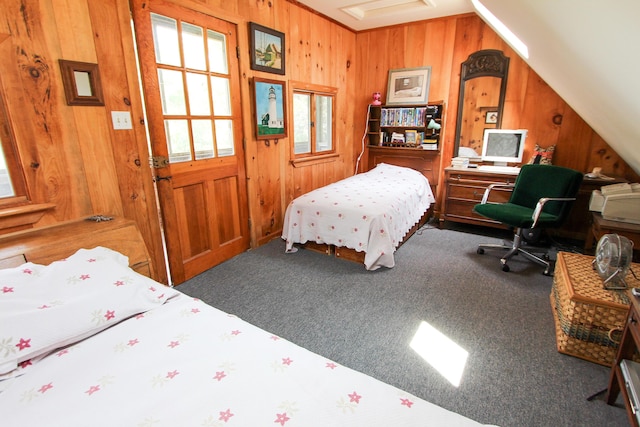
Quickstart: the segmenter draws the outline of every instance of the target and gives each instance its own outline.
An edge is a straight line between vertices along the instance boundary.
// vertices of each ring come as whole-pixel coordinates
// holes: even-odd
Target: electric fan
[[[595,258],[592,264],[594,268],[603,280],[603,288],[612,290],[619,289],[627,289],[627,285],[624,279],[630,267],[633,253],[633,243],[628,238],[614,234],[605,234],[599,239],[596,249]]]

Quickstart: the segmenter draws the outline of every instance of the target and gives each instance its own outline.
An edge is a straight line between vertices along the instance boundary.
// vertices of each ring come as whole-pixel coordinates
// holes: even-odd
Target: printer
[[[640,183],[621,183],[601,187],[601,189],[593,191],[590,199],[589,208],[590,211],[600,212],[604,219],[631,223],[640,224]]]

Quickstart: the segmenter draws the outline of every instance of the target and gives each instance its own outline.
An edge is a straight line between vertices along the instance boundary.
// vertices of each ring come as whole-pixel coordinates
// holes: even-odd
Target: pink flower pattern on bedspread
[[[69,344],[64,333],[63,346],[43,357],[22,362],[18,374],[0,382],[0,406],[3,427],[32,426],[40,425],[73,427],[80,426],[284,426],[289,427],[370,426],[479,426],[476,422],[432,404],[394,387],[338,364],[200,301],[161,285],[150,286],[130,270],[128,285],[140,280],[138,289],[155,302],[158,293],[171,294],[169,298],[86,338],[80,334],[77,342]],[[109,265],[106,254],[100,262],[102,270],[91,275],[112,290],[109,295],[97,293],[95,300],[88,297],[83,300],[85,306],[101,305],[110,297],[110,305],[116,313],[129,305],[132,296],[113,284],[123,272]],[[64,263],[69,269],[59,270],[65,283],[87,267],[83,264]],[[43,297],[38,295],[25,306],[35,306]],[[71,310],[71,314],[82,320],[84,312]],[[34,322],[33,331],[37,332],[43,326]],[[110,295],[122,295],[123,301],[114,300]],[[90,285],[85,282],[82,286],[100,287],[98,281]]]
[[[360,252],[366,252],[364,266],[371,271],[383,266],[391,268],[395,265],[393,253],[412,226],[416,224],[424,213],[435,200],[427,179],[420,173],[412,169],[379,163],[377,167],[366,173],[361,173],[307,193],[293,200],[286,210],[283,228],[283,237],[286,241],[286,250],[290,251],[295,243],[313,242],[350,248]]]
[[[287,426],[466,425],[477,426],[475,422],[445,410],[388,385],[339,365],[234,317],[183,295],[140,317],[133,317],[69,348],[61,356],[55,353],[39,361],[32,371],[17,378],[0,395],[0,404],[3,408],[3,426],[56,424],[61,419],[65,426],[150,425],[166,426],[183,425],[232,425],[243,426],[274,425]],[[178,341],[178,346],[166,345]]]

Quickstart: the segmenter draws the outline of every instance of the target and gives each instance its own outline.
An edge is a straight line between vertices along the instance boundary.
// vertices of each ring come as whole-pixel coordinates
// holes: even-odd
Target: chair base
[[[479,254],[484,254],[484,249],[498,249],[507,250],[507,252],[500,260],[502,266],[502,270],[506,272],[511,271],[507,263],[509,259],[516,255],[521,254],[531,261],[538,263],[540,265],[545,267],[543,274],[549,276],[553,276],[553,265],[548,256],[548,249],[544,248],[530,247],[526,249],[522,247],[522,229],[518,228],[515,233],[513,241],[511,242],[504,241],[503,244],[482,244],[478,245],[477,252]],[[536,253],[544,253],[543,257],[536,255]]]

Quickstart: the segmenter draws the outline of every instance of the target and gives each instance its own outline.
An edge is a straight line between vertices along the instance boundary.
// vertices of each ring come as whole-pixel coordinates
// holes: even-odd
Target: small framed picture
[[[254,70],[263,71],[276,74],[285,75],[285,37],[284,33],[250,22],[250,60],[250,68]]]
[[[256,117],[255,125],[256,139],[277,139],[286,137],[286,104],[285,102],[286,90],[285,82],[254,77],[254,101]]]
[[[489,110],[486,112],[485,119],[485,123],[488,124],[496,124],[498,120],[498,111],[496,110]]]
[[[418,137],[417,136],[417,131],[415,130],[406,130],[405,133],[405,143],[409,145],[415,145],[417,142]]]
[[[426,104],[428,99],[429,87],[430,83],[431,67],[420,67],[418,68],[394,69],[389,70],[387,96],[387,100],[386,104],[390,105],[413,104]]]

